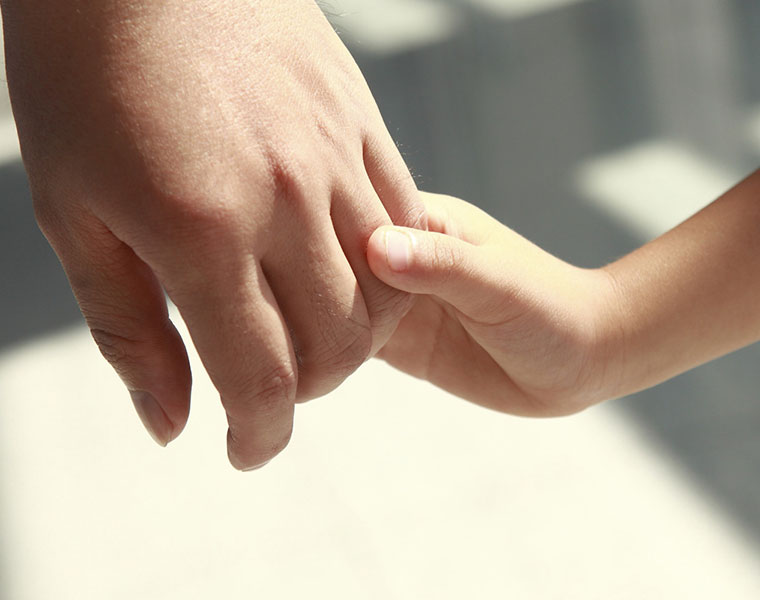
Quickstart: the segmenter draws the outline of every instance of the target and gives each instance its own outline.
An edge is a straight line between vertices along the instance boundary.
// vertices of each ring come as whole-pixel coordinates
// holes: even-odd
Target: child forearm
[[[618,380],[610,391],[615,397],[646,388],[703,363],[760,339],[760,171],[757,171],[713,203],[676,228],[603,269],[610,277],[614,288],[612,306],[604,324],[603,346],[616,363],[610,370]]]

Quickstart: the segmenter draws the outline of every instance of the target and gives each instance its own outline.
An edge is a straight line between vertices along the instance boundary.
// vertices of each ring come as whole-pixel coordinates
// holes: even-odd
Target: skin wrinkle
[[[423,368],[424,378],[425,379],[431,380],[434,374],[434,368],[437,363],[436,359],[441,351],[442,346],[441,343],[446,323],[445,319],[443,318],[446,311],[445,307],[439,305],[438,322],[434,328],[433,343],[428,354],[426,361]]]
[[[365,312],[362,296],[355,290],[352,297],[328,295],[324,293],[325,284],[332,279],[331,271],[325,268],[331,263],[325,252],[324,236],[330,237],[339,242],[332,227],[312,232],[294,245],[285,246],[285,252],[292,253],[295,260],[306,263],[319,265],[312,278],[300,275],[296,277],[302,282],[299,292],[309,299],[309,308],[300,312],[311,316],[310,321],[318,337],[301,341],[297,325],[298,318],[288,324],[297,352],[302,379],[312,381],[316,378],[336,380],[346,373],[354,371],[364,360],[371,344],[371,330],[367,318],[362,318],[360,313]],[[293,211],[300,212],[300,205],[281,204],[281,219],[288,221],[298,217],[290,216]],[[282,250],[274,254],[279,248],[275,247],[271,250],[272,256],[262,262],[266,266],[274,259],[280,262],[283,258]],[[304,398],[298,397],[299,402],[311,398],[313,385],[307,383],[299,393],[305,394]],[[285,289],[280,291],[285,297],[293,292]],[[300,246],[306,242],[306,249]],[[341,261],[346,261],[345,257],[341,256]],[[310,227],[318,225],[314,222]]]
[[[321,365],[328,366],[337,361],[338,370],[345,369],[352,370],[364,362],[369,354],[372,344],[372,330],[367,317],[367,310],[361,293],[357,290],[354,295],[352,305],[346,305],[347,310],[339,310],[332,301],[328,304],[324,302],[324,294],[315,295],[314,302],[319,306],[321,301],[322,310],[315,308],[314,313],[320,316],[326,314],[333,319],[316,318],[316,322],[321,342],[318,346],[320,350],[310,361],[312,365]],[[357,317],[357,311],[366,317]],[[341,324],[339,328],[334,327],[336,322]]]
[[[266,449],[240,447],[244,436],[266,443],[292,427],[292,406],[282,405],[262,422],[250,417],[260,400],[254,391],[279,369],[297,372],[299,366],[322,362],[309,385],[319,391],[338,384],[368,354],[363,346],[383,345],[405,312],[407,295],[380,283],[365,266],[363,253],[373,228],[385,218],[386,205],[402,215],[414,215],[415,194],[377,196],[366,174],[362,145],[368,136],[375,140],[373,153],[404,176],[405,168],[386,132],[379,111],[353,58],[312,0],[210,1],[197,6],[186,0],[104,0],[100,2],[37,0],[6,2],[4,8],[9,87],[35,205],[51,239],[67,239],[55,244],[86,318],[108,322],[103,328],[123,339],[158,340],[135,366],[133,388],[150,392],[172,421],[183,426],[189,405],[189,370],[182,341],[165,336],[166,293],[178,307],[204,365],[222,398],[247,395],[232,420],[245,425],[231,441],[237,467],[268,458]],[[327,251],[304,256],[286,247],[317,234]],[[84,214],[103,224],[109,246],[104,251],[89,234]],[[319,290],[320,322],[309,319],[308,289]],[[338,233],[331,215],[337,211],[349,216]],[[91,280],[78,279],[77,268],[93,275]],[[328,261],[319,283],[320,269],[313,261]],[[342,193],[361,181],[357,194]]]
[[[375,304],[375,312],[370,314],[370,307],[365,304],[365,309],[372,320],[379,322],[383,322],[389,312],[393,315],[405,314],[408,307],[403,305],[410,304],[409,295],[401,292],[377,280],[372,275],[373,283],[379,284],[374,292]],[[356,271],[348,259],[351,254],[352,248],[348,245],[350,241],[339,235],[340,223],[353,220],[353,216],[349,214],[341,214],[335,211],[346,212],[342,208],[345,204],[340,198],[357,198],[367,195],[358,190],[358,184],[352,183],[357,188],[339,189],[333,193],[330,208],[330,217],[334,230],[338,234],[337,239],[352,271],[357,275]],[[371,229],[360,241],[361,254],[356,258],[364,262],[368,241],[371,234]],[[366,293],[357,277],[362,302]],[[372,184],[368,180],[367,184],[371,188]]]
[[[522,404],[532,406],[533,410],[526,409],[524,414],[533,414],[536,409],[540,412],[548,409],[530,394],[518,386],[491,356],[485,356],[486,363],[479,362],[474,365],[480,376],[471,377],[473,381],[478,381],[479,396],[478,403],[494,410],[503,411],[510,407],[514,410],[518,399],[514,396],[500,396],[496,399],[487,391],[494,387],[493,373],[498,371],[500,382],[499,389],[511,388],[517,392]],[[445,382],[444,387],[450,386],[450,374],[443,365],[445,361],[440,360],[441,355],[446,352],[445,337],[455,337],[449,333],[444,334],[454,321],[446,320],[445,315],[461,320],[462,314],[452,306],[436,303],[439,308],[438,317],[438,322],[434,327],[434,341],[427,355],[424,365],[422,378],[434,382]],[[464,326],[460,324],[461,332],[470,351],[465,348],[459,348],[458,352],[465,356],[474,354],[482,355],[484,350],[472,337]],[[456,394],[467,399],[467,393],[463,390],[457,390]]]
[[[368,257],[374,270],[382,279],[419,294],[431,294],[445,309],[436,313],[436,321],[427,321],[415,312],[427,308],[422,304],[397,331],[398,340],[382,355],[393,364],[415,375],[421,374],[434,383],[462,397],[493,409],[528,416],[546,417],[570,414],[585,408],[583,392],[574,388],[585,376],[588,354],[593,342],[581,322],[595,313],[593,306],[588,306],[591,279],[587,273],[551,257],[471,205],[442,196],[423,194],[433,228],[451,232],[456,229],[457,238],[438,232],[413,234],[418,241],[412,266],[408,272],[400,273],[391,270],[385,254],[383,228],[374,234]],[[415,338],[426,340],[414,355]],[[580,291],[571,293],[574,283],[581,286]],[[498,260],[498,250],[510,260]],[[524,261],[531,261],[531,268],[522,267]],[[434,332],[435,338],[427,341],[428,332]]]

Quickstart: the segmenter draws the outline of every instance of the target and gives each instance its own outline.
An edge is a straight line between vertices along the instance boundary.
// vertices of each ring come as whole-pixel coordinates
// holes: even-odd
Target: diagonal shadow
[[[578,265],[597,266],[629,251],[642,242],[627,230],[583,202],[569,183],[578,164],[587,158],[671,132],[660,117],[635,0],[612,2],[600,0],[576,4],[517,21],[499,20],[473,9],[462,9],[466,25],[457,37],[408,53],[379,57],[354,49],[356,57],[409,164],[423,188],[455,194],[472,201],[551,252]],[[760,543],[760,479],[755,475],[760,454],[760,404],[755,384],[760,348],[756,345],[615,404],[669,451],[742,527]],[[81,321],[79,313],[59,264],[34,223],[26,179],[20,162],[0,167],[0,349]],[[752,0],[731,0],[726,4],[736,45],[736,69],[742,84],[735,89],[737,107],[760,103],[760,35],[760,4]],[[730,134],[724,142],[731,156],[743,156],[747,165],[754,160]],[[712,115],[695,112],[691,122],[709,121]]]
[[[3,283],[0,304],[0,352],[6,347],[72,324],[82,319],[57,258],[36,226],[26,177],[21,161],[0,166],[0,272],[0,279]]]
[[[571,186],[572,173],[584,159],[653,138],[679,135],[663,117],[660,105],[663,83],[667,93],[688,99],[691,80],[657,81],[639,14],[639,0],[620,2],[588,1],[517,21],[500,20],[473,10],[465,13],[466,25],[456,37],[431,46],[392,56],[376,57],[357,47],[352,49],[421,188],[457,195],[473,202],[552,253],[581,266],[599,266],[637,247],[644,241],[585,202]],[[760,405],[756,384],[760,347],[755,345],[614,404],[663,448],[668,450],[741,527],[760,544],[760,479],[756,476],[760,455]],[[737,133],[743,108],[760,99],[760,35],[760,3],[734,0],[727,7],[736,59],[733,68],[743,75],[732,96],[713,105],[684,106],[691,127],[707,129],[716,110],[731,122],[720,143],[700,148],[705,136],[698,130],[684,140],[706,155],[743,171],[752,168],[756,157],[749,155]],[[683,40],[710,34],[700,22],[680,24]],[[703,66],[705,76],[719,76]]]

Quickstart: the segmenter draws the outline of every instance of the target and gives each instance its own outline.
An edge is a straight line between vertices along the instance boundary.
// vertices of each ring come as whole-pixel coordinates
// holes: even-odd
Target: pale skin
[[[610,265],[596,269],[581,269],[550,255],[472,205],[448,196],[424,194],[431,231],[423,232],[401,227],[381,227],[371,236],[367,259],[374,273],[387,284],[418,295],[414,305],[380,355],[392,365],[473,402],[507,413],[530,416],[558,416],[578,412],[596,403],[642,390],[760,339],[760,174],[759,170],[684,223]]]
[[[359,69],[313,0],[2,0],[8,84],[38,221],[60,259],[95,340],[126,385],[140,417],[155,440],[164,446],[180,433],[189,415],[191,376],[184,344],[168,317],[164,291],[178,307],[228,416],[228,456],[236,468],[248,470],[266,462],[283,449],[292,435],[294,404],[327,393],[383,345],[411,305],[411,296],[381,283],[371,272],[364,257],[368,238],[377,227],[394,223],[425,228],[425,214],[412,179],[389,134]]]
[[[228,454],[234,467],[248,469],[263,465],[285,447],[292,432],[294,403],[327,393],[376,351],[393,365],[473,401],[506,412],[539,416],[570,414],[602,400],[646,387],[760,338],[760,319],[754,307],[757,265],[758,181],[757,174],[676,230],[604,269],[582,270],[554,258],[473,207],[452,198],[426,196],[432,232],[422,234],[428,216],[357,67],[312,0],[69,0],[2,0],[9,87],[39,223],[60,258],[96,342],[124,382],[149,433],[163,446],[180,434],[189,414],[191,378],[185,346],[168,317],[164,291],[177,304],[228,416]],[[388,225],[408,226],[398,231],[411,245],[393,253],[394,267],[387,260]]]

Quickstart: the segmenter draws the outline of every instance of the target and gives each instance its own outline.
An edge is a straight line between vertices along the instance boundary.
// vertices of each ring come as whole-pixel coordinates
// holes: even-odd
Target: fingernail
[[[241,471],[245,472],[249,472],[258,470],[264,467],[270,463],[271,459],[260,464],[250,467],[246,468]]]
[[[151,394],[144,391],[130,391],[131,398],[137,412],[144,426],[151,436],[160,446],[165,447],[173,438],[174,425],[168,418],[163,410]]]
[[[411,248],[411,241],[408,235],[391,229],[385,232],[385,241],[387,262],[392,270],[398,272],[407,270],[410,262]]]

